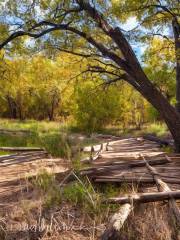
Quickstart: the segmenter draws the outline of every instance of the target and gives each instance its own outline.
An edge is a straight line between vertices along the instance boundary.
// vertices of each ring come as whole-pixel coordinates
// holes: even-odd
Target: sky
[[[134,28],[138,26],[138,21],[137,23],[136,17],[130,17],[127,21],[127,22],[120,25],[121,28],[126,31],[130,31],[134,29]],[[144,53],[147,47],[147,45],[145,44],[140,43],[138,44],[137,42],[136,44],[132,44],[130,45],[134,48],[133,49],[137,55],[137,56],[139,59],[139,61],[141,57]]]

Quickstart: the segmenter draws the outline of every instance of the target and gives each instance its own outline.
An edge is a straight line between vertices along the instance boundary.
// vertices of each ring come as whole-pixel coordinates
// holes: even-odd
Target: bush
[[[160,119],[160,115],[158,111],[151,105],[150,104],[147,110],[148,114],[148,117],[149,121],[156,121]]]
[[[148,126],[146,130],[146,133],[150,134],[154,134],[159,137],[166,135],[168,130],[166,125],[162,123],[155,123],[148,125]]]
[[[78,125],[80,129],[91,133],[91,132],[95,131],[100,130],[105,126],[110,123],[111,123],[119,117],[121,109],[120,108],[120,96],[118,88],[114,86],[110,86],[107,90],[98,89],[96,92],[95,90],[97,87],[97,83],[96,85],[91,82],[84,82],[86,83],[80,85],[76,88],[75,97],[76,107],[74,110],[74,115]]]
[[[56,133],[48,134],[50,133],[42,134],[40,136],[40,143],[42,147],[46,147],[45,148],[48,152],[54,156],[60,156],[65,158],[70,159],[71,155],[71,151],[70,144],[68,140],[67,135],[59,132],[60,133]]]

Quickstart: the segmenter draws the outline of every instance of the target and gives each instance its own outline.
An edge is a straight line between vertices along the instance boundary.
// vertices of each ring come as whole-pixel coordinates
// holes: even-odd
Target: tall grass
[[[51,155],[57,157],[61,157],[69,159],[74,155],[73,149],[78,149],[85,145],[89,145],[98,142],[94,140],[83,135],[79,139],[77,138],[78,134],[74,132],[73,126],[71,122],[65,122],[61,123],[57,122],[41,121],[30,120],[22,121],[16,120],[0,119],[0,129],[15,130],[17,131],[22,130],[27,130],[24,132],[19,134],[18,132],[15,134],[5,134],[0,132],[0,146],[4,146],[19,147],[17,146],[26,147],[42,147],[46,149]]]
[[[23,121],[8,120],[0,119],[0,129],[17,130],[26,130],[30,132],[20,134],[8,134],[0,133],[0,146],[12,146],[19,147],[17,146],[28,147],[44,147],[48,152],[54,156],[57,156],[69,158],[71,154],[70,145],[67,136],[68,128],[68,124],[66,123],[51,122],[41,121],[41,122],[33,120]]]
[[[155,136],[161,137],[166,135],[168,131],[167,127],[164,123],[156,122],[158,123],[153,123],[148,125],[145,130],[145,133],[152,134],[157,135]]]

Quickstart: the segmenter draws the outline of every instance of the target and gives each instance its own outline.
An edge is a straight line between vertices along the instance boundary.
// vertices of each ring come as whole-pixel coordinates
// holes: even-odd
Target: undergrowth
[[[59,206],[64,203],[67,203],[76,207],[82,211],[87,214],[93,219],[98,222],[106,218],[109,212],[115,212],[120,205],[112,204],[112,205],[103,203],[105,199],[118,196],[120,194],[126,193],[133,190],[126,185],[121,185],[121,186],[114,184],[97,185],[93,185],[87,177],[80,177],[74,173],[74,181],[68,183],[64,185],[62,185],[56,181],[55,176],[45,171],[41,171],[31,182],[35,188],[39,189],[43,197],[43,203],[44,207],[49,209],[55,206]]]
[[[0,119],[1,130],[2,129],[17,131],[16,133],[0,133],[0,146],[6,147],[42,147],[46,149],[52,156],[58,157],[62,157],[67,159],[71,159],[75,156],[75,152],[83,146],[91,144],[96,143],[96,141],[92,139],[85,136],[82,138],[80,134],[79,140],[76,136],[78,134],[73,132],[71,123],[65,123],[42,121],[28,120],[24,121],[14,120]],[[22,130],[24,132],[18,132]]]

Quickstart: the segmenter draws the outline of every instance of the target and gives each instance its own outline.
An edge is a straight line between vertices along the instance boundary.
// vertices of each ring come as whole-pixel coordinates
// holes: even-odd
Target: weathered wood
[[[20,152],[15,154],[9,155],[4,155],[0,156],[0,163],[3,162],[7,161],[11,161],[19,159],[27,158],[35,156],[42,156],[40,157],[44,156],[44,157],[48,156],[48,153],[45,151],[39,151],[35,152]]]
[[[93,147],[93,151],[96,152],[97,152],[106,148],[107,143],[102,143],[100,144],[99,144],[91,146],[87,146],[81,149],[83,152],[91,152],[92,151],[92,147]]]
[[[11,165],[22,163],[29,162],[40,159],[49,157],[48,156],[48,153],[45,151],[39,151],[35,152],[19,152],[15,154],[10,155],[0,156],[0,163],[1,167],[5,167]]]
[[[94,161],[99,158],[100,154],[106,149],[107,143],[103,144],[101,144],[99,145],[99,149],[95,154],[95,155],[92,154],[96,151],[94,150],[95,146],[91,146],[90,157],[87,157],[83,159],[81,159],[81,162],[86,163],[90,163]]]
[[[100,155],[100,153],[97,153],[93,156],[87,157],[83,159],[81,159],[81,163],[91,163],[91,162],[96,160]]]
[[[1,167],[6,167],[12,165],[20,164],[23,163],[27,163],[28,161],[28,163],[32,162],[36,160],[40,160],[43,159],[43,156],[35,156],[31,157],[22,159],[18,159],[11,161],[1,163]]]
[[[167,192],[171,191],[170,187],[168,186],[166,182],[168,181],[163,181],[160,177],[158,173],[155,168],[151,167],[144,157],[144,156],[141,155],[143,159],[146,163],[146,166],[149,171],[152,175],[156,183],[158,190],[158,191],[163,192]],[[172,213],[175,217],[178,224],[179,227],[180,225],[180,211],[177,205],[175,200],[172,197],[169,201],[169,207]]]
[[[101,172],[103,173],[110,170],[114,170],[119,169],[119,170],[131,168],[141,167],[145,167],[147,165],[144,162],[137,160],[129,162],[114,162],[101,165],[100,165],[93,167],[85,168],[80,171],[80,174],[83,175],[90,175],[98,173],[96,172],[101,173]],[[149,160],[148,162],[152,165],[159,165],[168,163],[169,161],[168,159],[164,158],[165,159],[153,160]]]
[[[143,138],[150,141],[155,142],[159,144],[161,145],[159,146],[172,146],[172,145],[171,141],[163,139],[161,139],[153,135],[147,134],[149,135],[144,135]]]
[[[11,151],[15,152],[19,152],[32,151],[44,151],[45,149],[44,148],[32,147],[0,147],[0,150],[3,151],[7,151],[11,152]]]
[[[172,191],[162,192],[140,193],[134,194],[127,196],[112,198],[110,198],[104,201],[106,203],[117,204],[121,204],[130,203],[128,204],[137,203],[144,203],[160,201],[172,199],[180,199],[180,190],[176,191]]]
[[[106,229],[101,237],[101,240],[119,240],[120,234],[120,229],[123,227],[124,223],[128,217],[133,208],[129,203],[125,203],[127,204],[123,204],[119,209],[118,212],[115,213],[111,218],[106,228]]]
[[[112,135],[104,134],[94,134],[93,137],[107,139],[120,139],[120,137]]]
[[[97,177],[93,180],[96,182],[107,183],[128,183],[133,184],[131,183],[146,184],[151,184],[155,183],[154,179],[152,178],[143,178],[135,177],[137,178],[129,177],[120,177],[122,178],[116,177],[111,177],[107,178]],[[163,181],[164,179],[167,183],[174,184],[180,184],[180,179],[164,178]]]

